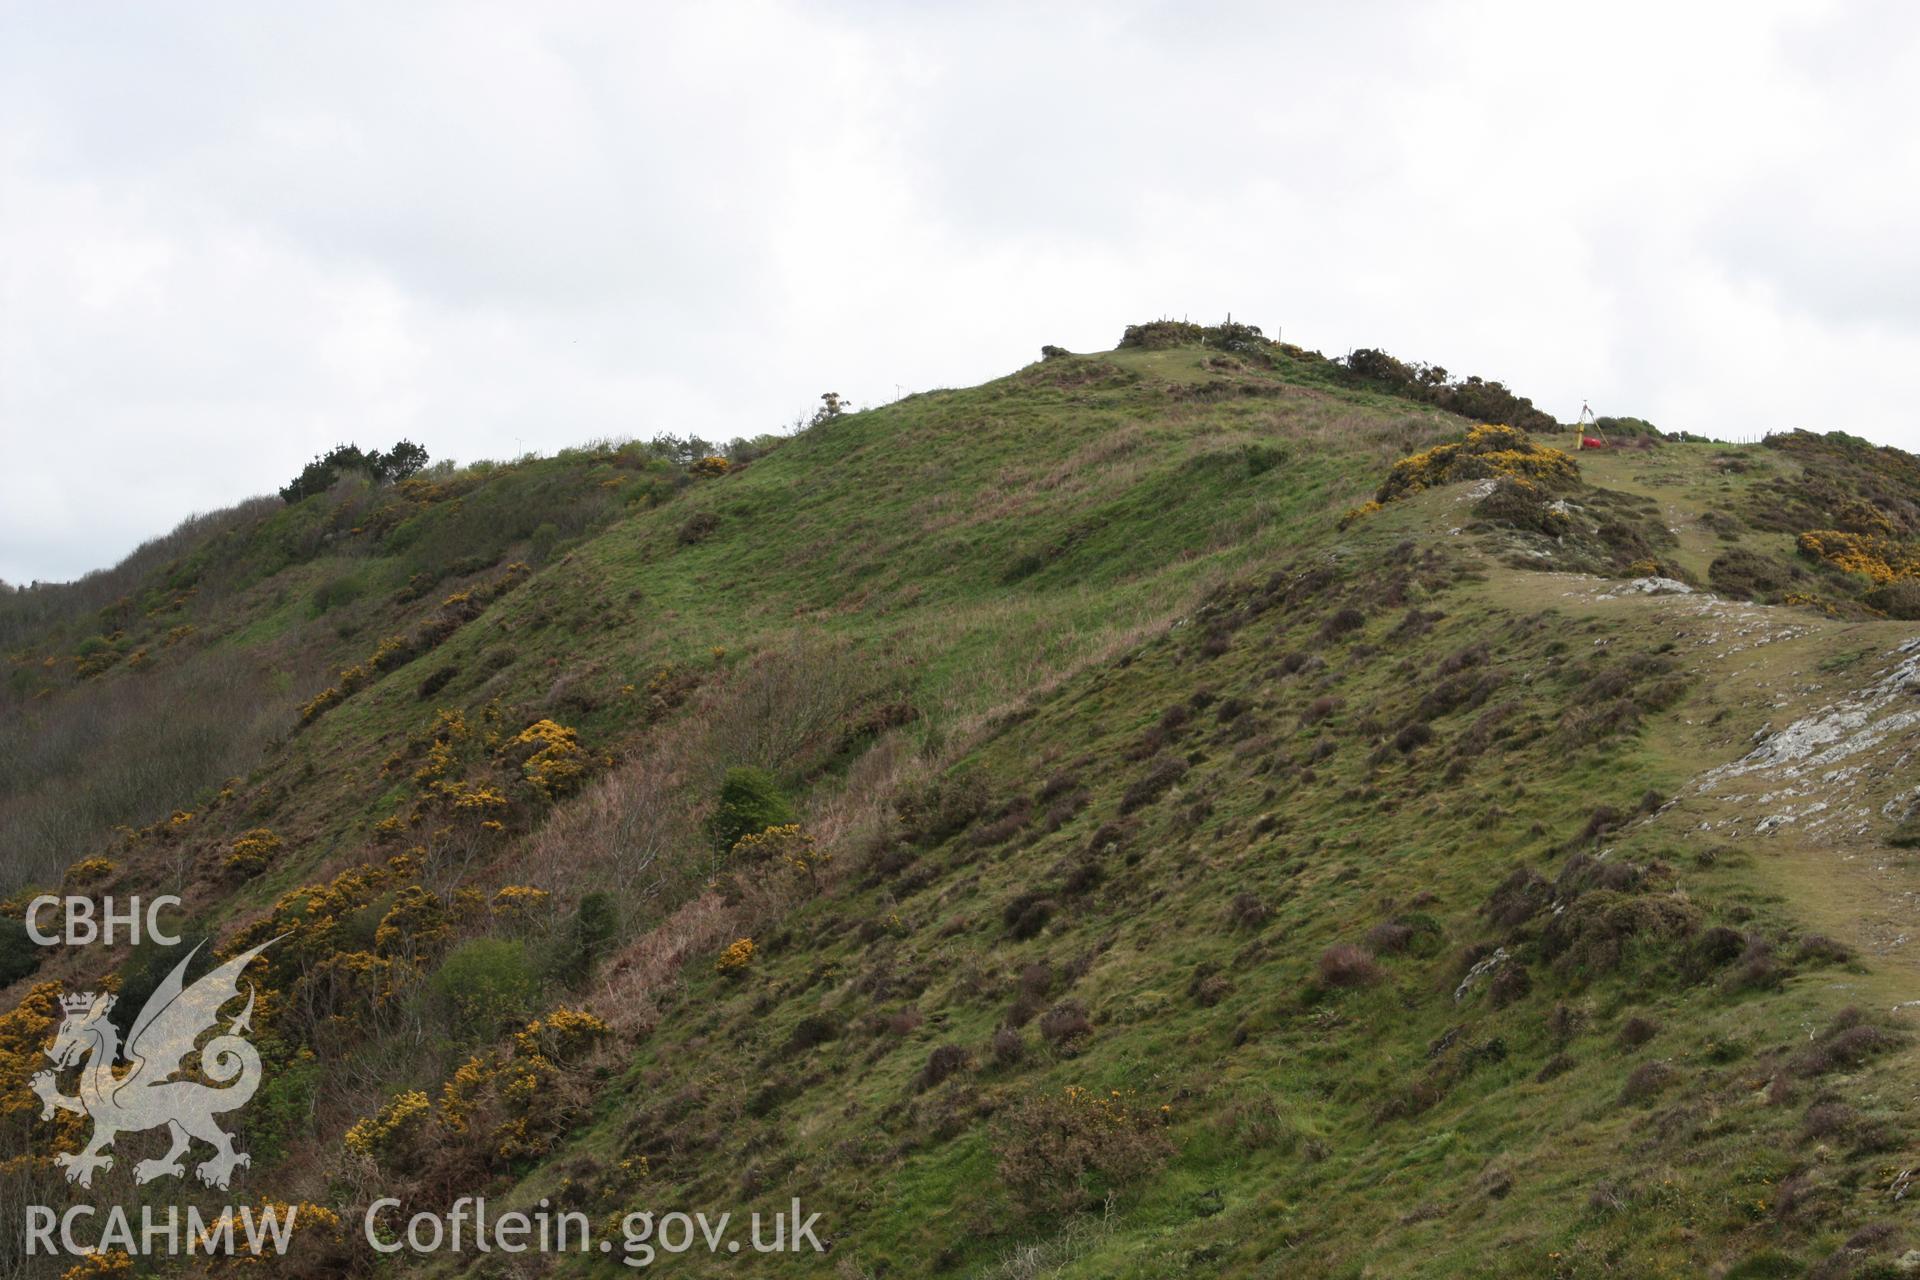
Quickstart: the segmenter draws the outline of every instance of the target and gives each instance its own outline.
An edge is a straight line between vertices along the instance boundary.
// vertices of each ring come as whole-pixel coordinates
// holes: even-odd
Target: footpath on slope
[[[1872,998],[1920,1005],[1920,851],[1894,849],[1885,838],[1920,802],[1920,635],[1910,623],[1836,621],[1798,610],[1729,600],[1664,579],[1611,580],[1582,575],[1495,570],[1488,593],[1511,604],[1551,605],[1566,614],[1609,619],[1668,642],[1702,679],[1709,701],[1690,703],[1678,721],[1658,724],[1649,748],[1666,757],[1686,780],[1662,811],[1648,819],[1692,849],[1731,850],[1747,858],[1761,887],[1786,899],[1803,925],[1858,949],[1875,974]]]

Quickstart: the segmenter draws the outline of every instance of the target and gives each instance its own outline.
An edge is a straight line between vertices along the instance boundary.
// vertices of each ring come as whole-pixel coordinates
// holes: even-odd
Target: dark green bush
[[[789,801],[771,774],[759,768],[737,767],[727,771],[720,789],[717,808],[709,820],[708,827],[716,848],[724,853],[743,837],[793,822],[794,816]]]
[[[1750,600],[1774,596],[1788,589],[1793,582],[1806,576],[1804,568],[1743,548],[1735,548],[1716,558],[1709,567],[1709,582],[1716,591],[1733,598]]]
[[[915,1084],[916,1090],[923,1091],[932,1088],[953,1076],[973,1068],[973,1058],[963,1046],[952,1044],[944,1044],[933,1049]]]
[[[8,985],[34,972],[40,962],[39,950],[29,937],[23,922],[9,918],[0,918],[0,986]]]
[[[619,926],[618,904],[611,893],[593,892],[585,895],[568,924],[555,956],[554,973],[560,980],[570,986],[578,986],[586,981],[617,935]]]
[[[376,483],[388,483],[409,477],[426,465],[428,454],[424,447],[403,439],[384,455],[378,450],[362,451],[356,445],[342,444],[315,458],[296,477],[280,490],[281,499],[291,504],[327,491],[341,476],[350,472],[360,472]]]
[[[1870,1058],[1903,1044],[1905,1038],[1896,1032],[1871,1024],[1858,1007],[1849,1006],[1838,1011],[1822,1031],[1787,1061],[1786,1070],[1791,1074],[1803,1077],[1814,1077],[1842,1070],[1856,1070]]]
[[[316,588],[309,599],[309,616],[318,617],[358,599],[366,590],[365,584],[357,573],[345,573],[330,578]]]
[[[1600,416],[1595,421],[1595,426],[1604,436],[1610,439],[1641,437],[1657,440],[1664,438],[1664,433],[1648,421],[1630,416]]]
[[[1235,322],[1229,317],[1219,325],[1209,327],[1185,321],[1163,319],[1126,327],[1119,348],[1162,349],[1183,346],[1205,346],[1233,352],[1263,351],[1272,345],[1258,327]]]
[[[1131,813],[1156,801],[1184,777],[1188,770],[1186,763],[1177,757],[1163,756],[1156,760],[1144,775],[1128,785],[1122,797],[1121,814]]]
[[[1581,895],[1552,918],[1541,936],[1541,954],[1565,973],[1586,976],[1613,971],[1623,963],[1631,946],[1647,943],[1659,949],[1694,932],[1699,922],[1699,910],[1679,894],[1634,894],[1596,888]]]
[[[680,545],[690,546],[698,544],[710,536],[719,526],[719,517],[711,512],[696,512],[681,524],[676,534],[676,539]]]
[[[801,1018],[792,1030],[786,1045],[787,1053],[802,1053],[834,1039],[840,1034],[840,1025],[829,1015],[808,1015]]]
[[[529,537],[529,556],[535,563],[544,564],[551,561],[563,539],[558,527],[552,521],[545,521],[535,528]]]
[[[1477,422],[1513,426],[1530,431],[1553,431],[1558,425],[1555,418],[1534,407],[1530,399],[1516,395],[1501,383],[1472,376],[1459,380],[1450,379],[1447,370],[1440,366],[1404,362],[1381,350],[1362,348],[1352,351],[1342,363],[1350,380],[1377,391],[1433,405]]]
[[[1496,524],[1557,537],[1567,532],[1571,526],[1567,517],[1551,505],[1551,495],[1536,485],[1510,477],[1501,477],[1492,490],[1473,507],[1474,515]]]
[[[473,938],[452,949],[431,981],[435,991],[446,1004],[460,1033],[470,1038],[485,1039],[496,1035],[508,1024],[524,1019],[532,1013],[539,984],[522,942],[492,938]]]
[[[321,1078],[321,1065],[310,1051],[301,1050],[292,1062],[276,1065],[265,1074],[257,1095],[245,1112],[246,1132],[252,1152],[273,1160],[283,1156],[296,1144],[311,1136],[314,1126],[314,1102]]]
[[[117,999],[109,1018],[126,1034],[149,998],[176,966],[208,938],[205,931],[197,928],[182,929],[179,945],[163,945],[144,939],[120,965]],[[182,979],[190,984],[212,968],[214,963],[208,950],[203,947]]]
[[[1162,319],[1142,324],[1127,326],[1119,343],[1120,348],[1137,348],[1149,350],[1200,344],[1206,332],[1202,326],[1184,321]]]
[[[1043,890],[1034,890],[1020,895],[1005,905],[1001,915],[1011,937],[1023,941],[1036,936],[1043,931],[1052,918],[1057,908],[1056,901]]]
[[[975,772],[961,769],[934,779],[924,787],[903,796],[895,803],[904,834],[914,842],[933,844],[957,834],[970,825],[987,808],[988,790],[983,779]]]
[[[1864,598],[1865,603],[1894,619],[1911,621],[1920,619],[1920,580],[1906,578],[1886,583],[1868,592]]]

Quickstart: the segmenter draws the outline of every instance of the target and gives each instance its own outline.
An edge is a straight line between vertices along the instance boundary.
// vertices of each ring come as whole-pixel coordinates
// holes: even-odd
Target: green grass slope
[[[831,420],[725,470],[618,445],[234,512],[69,597],[11,602],[5,818],[14,887],[178,894],[224,952],[283,933],[260,980],[271,1098],[243,1121],[250,1194],[334,1208],[283,1265],[293,1275],[369,1266],[356,1215],[377,1194],[436,1209],[461,1194],[577,1209],[610,1226],[631,1209],[773,1210],[798,1197],[834,1244],[829,1256],[669,1259],[686,1274],[907,1275],[1875,1275],[1904,1252],[1913,1084],[1900,904],[1909,900],[1911,634],[1890,594],[1917,492],[1896,474],[1857,510],[1853,444],[1807,437],[1773,449],[1670,443],[1557,460],[1520,432],[1465,435],[1469,423],[1288,347],[1184,331]],[[49,1180],[53,1133],[24,1087],[59,983],[152,981],[152,954],[31,952],[0,1022],[0,1125],[18,1177]],[[725,778],[746,767],[785,799],[762,837],[729,847],[710,823]],[[201,744],[134,786],[119,748],[88,745],[133,717]],[[498,1258],[440,1256],[407,1265],[507,1275]],[[1882,539],[1831,557],[1808,529]],[[531,1273],[605,1270],[604,1257],[551,1257]],[[122,1165],[97,1190],[136,1200]]]

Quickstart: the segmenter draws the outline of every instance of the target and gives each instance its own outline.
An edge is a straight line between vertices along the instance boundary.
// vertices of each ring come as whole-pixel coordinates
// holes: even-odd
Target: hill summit
[[[65,1203],[59,1154],[84,1141],[84,1122],[44,1122],[33,1086],[71,990],[117,989],[128,1017],[197,941],[203,967],[279,938],[248,971],[263,1082],[234,1135],[251,1160],[227,1192],[167,1187],[163,1199],[301,1206],[286,1275],[372,1269],[363,1216],[391,1198],[383,1230],[481,1195],[493,1211],[576,1210],[614,1241],[632,1212],[815,1213],[824,1251],[663,1258],[697,1273],[895,1277],[1893,1275],[1912,1247],[1914,902],[1920,669],[1920,462],[1836,432],[1731,447],[1610,418],[1599,450],[1501,384],[1364,351],[1337,362],[1239,326],[1133,325],[1113,351],[1045,356],[1005,378],[852,413],[837,397],[791,438],[596,443],[547,458],[454,466],[395,451],[318,460],[279,497],[195,519],[98,576],[0,596],[8,672],[1,732],[0,1134],[26,1203]],[[181,944],[35,946],[24,918],[34,896],[179,897]],[[494,1275],[589,1272],[605,1258],[403,1251],[379,1265]],[[158,1192],[135,1182],[136,1134],[92,1193],[129,1205]],[[9,1237],[6,1268],[59,1275]]]

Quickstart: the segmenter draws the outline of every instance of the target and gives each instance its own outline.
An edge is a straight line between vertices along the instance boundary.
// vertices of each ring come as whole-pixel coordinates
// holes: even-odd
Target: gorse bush
[[[583,1009],[556,1008],[527,1024],[513,1039],[516,1053],[527,1057],[537,1056],[567,1066],[577,1065],[600,1046],[611,1033],[611,1027],[597,1016]]]
[[[1004,1110],[994,1123],[993,1144],[999,1175],[1021,1207],[1036,1212],[1071,1212],[1114,1193],[1157,1169],[1171,1155],[1172,1145],[1164,1130],[1168,1111],[1141,1108],[1130,1093],[1118,1090],[1098,1091],[1070,1085],[1059,1092],[1029,1094]]]
[[[1847,573],[1862,575],[1876,584],[1887,584],[1896,580],[1920,577],[1920,549],[1883,535],[1857,533],[1831,529],[1813,529],[1800,533],[1797,542],[1800,552],[1809,558]]]
[[[545,907],[551,897],[547,891],[530,885],[505,885],[495,892],[489,904],[490,912],[495,919],[510,923],[530,922]]]
[[[729,849],[729,861],[739,866],[772,865],[784,867],[804,877],[816,892],[820,886],[820,875],[832,861],[832,853],[818,847],[812,836],[795,823],[786,823],[743,836]]]
[[[1487,424],[1471,428],[1462,440],[1439,445],[1396,462],[1375,496],[1382,504],[1437,486],[1465,480],[1488,478],[1511,478],[1550,491],[1569,488],[1579,481],[1578,465],[1570,454],[1535,444],[1523,431],[1511,426]]]
[[[1767,436],[1763,446],[1795,460],[1801,473],[1781,475],[1751,490],[1744,515],[1758,527],[1785,532],[1814,528],[1901,538],[1920,537],[1920,459],[1897,448],[1878,446],[1838,431],[1821,434],[1799,430]],[[1753,461],[1742,459],[1742,464],[1751,468]]]
[[[1204,326],[1190,322],[1167,319],[1127,326],[1118,345],[1122,349],[1134,348],[1150,350],[1199,345],[1234,352],[1262,350],[1270,345],[1259,327],[1236,322],[1229,317],[1217,326]]]
[[[578,790],[588,777],[593,760],[581,746],[575,731],[550,719],[541,719],[528,727],[510,741],[504,751],[508,758],[517,760],[526,781],[543,797],[549,800],[558,800]]]
[[[349,1128],[344,1136],[344,1144],[350,1152],[377,1160],[391,1168],[403,1169],[410,1165],[422,1144],[422,1137],[431,1119],[432,1101],[424,1091],[412,1090],[401,1093],[372,1116],[359,1120]]]
[[[436,1098],[423,1089],[408,1090],[346,1130],[346,1149],[394,1173],[420,1175],[424,1181],[456,1184],[504,1170],[511,1162],[547,1154],[555,1133],[579,1116],[587,1101],[581,1073],[612,1030],[603,1020],[583,1010],[558,1008],[528,1022],[510,1036],[510,1043],[467,1058],[443,1083]]]
[[[262,827],[246,831],[232,843],[223,868],[232,875],[243,877],[258,875],[270,866],[283,847],[283,842],[270,829]]]
[[[1203,326],[1191,322],[1161,319],[1151,322],[1127,326],[1118,345],[1120,349],[1135,348],[1150,350],[1202,344],[1206,331]]]
[[[452,939],[456,920],[446,901],[438,894],[420,884],[407,884],[392,895],[374,930],[373,939],[376,954],[394,960],[410,963],[425,961],[439,954]]]
[[[301,724],[309,723],[388,672],[396,670],[443,643],[467,623],[480,616],[490,604],[526,580],[532,571],[523,561],[507,564],[497,576],[469,589],[446,596],[435,612],[411,632],[383,637],[365,659],[338,672],[334,682],[299,707]]]
[[[83,888],[101,883],[111,878],[117,869],[115,863],[104,857],[95,856],[82,859],[74,863],[68,868],[63,880],[65,886],[71,888]]]
[[[815,412],[807,424],[809,428],[816,428],[833,422],[853,410],[851,403],[836,392],[829,391],[820,395],[821,405]]]
[[[437,1100],[421,1089],[404,1093],[374,1115],[355,1124],[346,1135],[348,1149],[377,1163],[385,1170],[445,1182],[484,1177],[512,1161],[540,1153],[555,1130],[575,1114],[584,1100],[571,1064],[584,1057],[610,1030],[602,1021],[584,1012],[560,1009],[531,1022],[513,1036],[510,1048],[499,1048],[467,1058],[441,1086]]]
[[[742,977],[752,962],[755,952],[755,944],[751,938],[738,938],[721,953],[715,964],[715,970],[723,976],[732,977]]]

